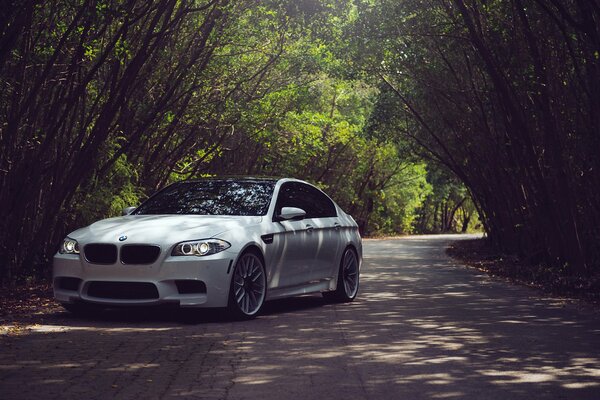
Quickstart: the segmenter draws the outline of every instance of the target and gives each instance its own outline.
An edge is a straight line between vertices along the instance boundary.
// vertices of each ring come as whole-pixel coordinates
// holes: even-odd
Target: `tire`
[[[350,247],[345,249],[340,264],[338,275],[336,291],[324,292],[322,294],[325,299],[332,302],[341,303],[351,302],[357,297],[359,286],[359,277],[360,273],[359,268],[358,258],[355,251]]]
[[[230,315],[235,319],[251,319],[256,317],[259,313],[265,301],[267,288],[266,273],[264,263],[259,255],[254,251],[246,251],[241,255],[236,263],[233,271],[229,294],[228,308]]]

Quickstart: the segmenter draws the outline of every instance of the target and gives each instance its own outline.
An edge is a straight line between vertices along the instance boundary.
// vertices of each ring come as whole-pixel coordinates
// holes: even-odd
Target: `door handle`
[[[314,230],[314,227],[312,225],[308,224],[306,226],[306,230],[309,234],[310,233]]]
[[[333,226],[336,231],[340,229],[341,227],[342,226],[338,223],[335,223],[334,226]]]

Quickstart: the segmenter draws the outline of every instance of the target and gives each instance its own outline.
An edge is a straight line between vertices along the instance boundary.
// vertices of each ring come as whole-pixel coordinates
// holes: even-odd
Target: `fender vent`
[[[273,243],[274,235],[275,234],[264,234],[266,235],[262,235],[261,238],[265,244],[269,244]]]

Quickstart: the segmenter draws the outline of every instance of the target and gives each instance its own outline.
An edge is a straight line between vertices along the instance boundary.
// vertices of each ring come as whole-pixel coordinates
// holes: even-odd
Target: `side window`
[[[335,206],[331,200],[323,193],[317,189],[309,186],[305,185],[309,191],[312,198],[312,207],[316,217],[336,217],[337,215]]]
[[[305,210],[307,214],[307,218],[336,217],[337,215],[335,207],[332,201],[325,195],[317,189],[311,186],[297,182],[290,182],[282,185],[278,197],[276,205],[276,214],[280,213],[282,207],[296,207]]]
[[[275,215],[280,214],[283,207],[295,207],[304,209],[308,213],[302,200],[302,195],[298,191],[295,183],[292,182],[288,183],[284,183],[281,187],[279,191],[277,200],[276,204]]]

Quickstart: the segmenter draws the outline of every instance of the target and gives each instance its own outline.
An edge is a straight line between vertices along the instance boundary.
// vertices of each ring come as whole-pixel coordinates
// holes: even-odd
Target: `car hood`
[[[67,236],[82,243],[100,242],[109,243],[117,243],[121,241],[125,243],[151,243],[158,244],[167,242],[172,243],[181,241],[214,237],[220,233],[233,229],[238,229],[258,224],[262,221],[262,217],[252,216],[212,216],[190,215],[129,215],[127,216],[105,219],[73,232]]]

